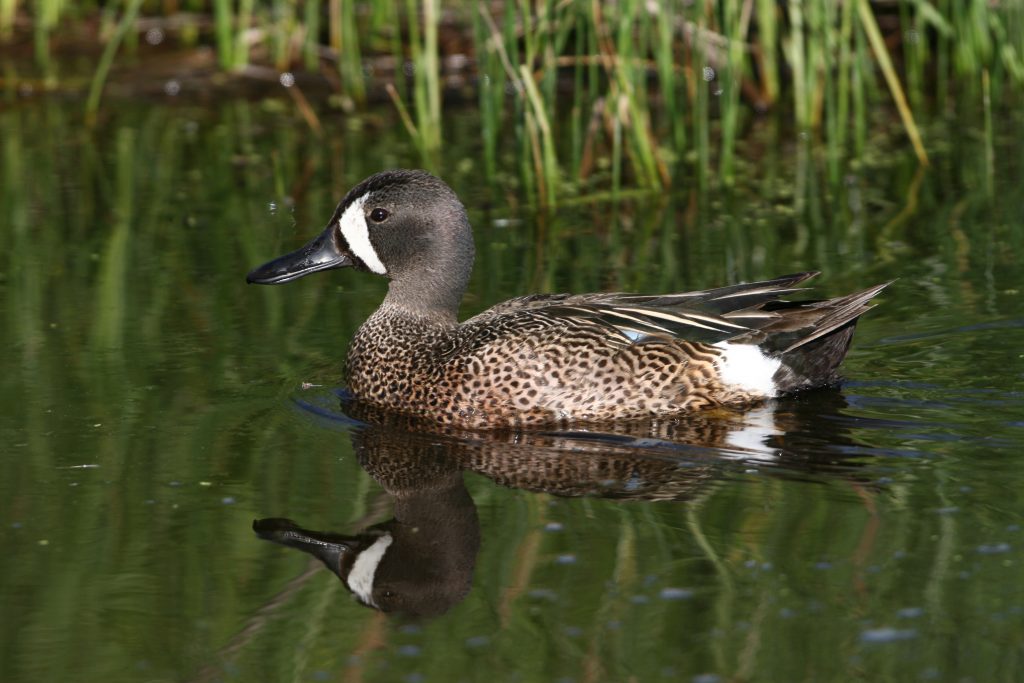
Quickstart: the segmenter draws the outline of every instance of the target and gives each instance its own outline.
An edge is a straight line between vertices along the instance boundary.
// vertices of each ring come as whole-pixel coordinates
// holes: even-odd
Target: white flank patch
[[[372,272],[382,275],[386,274],[386,269],[377,254],[369,239],[368,229],[363,208],[368,195],[364,195],[351,203],[339,220],[339,227],[350,249]]]
[[[348,587],[366,604],[376,607],[372,599],[374,577],[378,567],[393,539],[390,533],[385,533],[372,544],[360,553],[355,560],[347,578]]]
[[[749,344],[738,344],[725,341],[713,345],[723,351],[717,363],[722,381],[759,396],[768,398],[776,396],[776,387],[772,377],[781,365],[781,360],[768,357],[756,346]]]

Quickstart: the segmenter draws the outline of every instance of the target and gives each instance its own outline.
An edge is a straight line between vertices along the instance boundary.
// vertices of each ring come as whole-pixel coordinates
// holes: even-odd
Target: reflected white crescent
[[[348,587],[365,603],[372,606],[376,606],[372,599],[374,576],[385,554],[393,539],[390,533],[385,533],[371,545],[359,553],[355,560],[347,578]]]

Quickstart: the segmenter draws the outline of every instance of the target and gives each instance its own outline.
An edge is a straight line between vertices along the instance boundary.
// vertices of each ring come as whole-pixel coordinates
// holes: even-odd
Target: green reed
[[[138,40],[135,11],[152,18],[176,10],[194,12],[175,24],[172,37],[185,46],[206,42],[216,47],[220,68],[236,72],[255,62],[283,70],[322,71],[341,94],[346,110],[364,107],[387,92],[428,166],[434,166],[442,151],[442,58],[460,50],[468,57],[467,77],[477,90],[484,175],[495,185],[503,168],[514,168],[530,201],[553,206],[561,197],[609,189],[667,187],[678,178],[695,177],[700,184],[735,181],[738,144],[755,109],[778,109],[803,134],[825,145],[831,182],[837,182],[851,158],[863,154],[870,113],[880,105],[892,107],[918,160],[927,163],[927,144],[921,124],[950,107],[967,107],[979,97],[954,99],[951,93],[979,89],[977,74],[987,69],[993,108],[1018,104],[1024,79],[1024,4],[1010,0],[906,0],[897,4],[861,0],[776,3],[768,0],[623,2],[510,0],[489,4],[411,0],[402,3],[332,0],[326,2],[214,0],[179,3],[121,0],[102,8],[106,48],[94,74],[88,107],[95,114],[104,80],[118,53]],[[59,27],[89,20],[102,11],[97,4],[47,0],[0,0],[0,41],[16,40],[17,26],[29,26],[38,62],[49,81],[55,80]],[[202,25],[203,11],[213,20]]]

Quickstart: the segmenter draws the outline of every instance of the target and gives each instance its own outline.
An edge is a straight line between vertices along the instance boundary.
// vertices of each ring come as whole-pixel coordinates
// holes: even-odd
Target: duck
[[[249,271],[248,283],[271,285],[287,283],[324,270],[351,268],[388,279],[388,291],[381,304],[352,337],[344,366],[352,396],[377,407],[461,429],[490,429],[597,423],[676,416],[717,407],[740,410],[780,396],[838,383],[840,365],[850,346],[855,324],[889,282],[836,298],[792,301],[781,298],[804,290],[801,285],[820,273],[812,271],[698,291],[663,294],[605,293],[523,295],[498,304],[460,323],[457,313],[472,272],[475,250],[472,228],[463,204],[447,183],[425,171],[397,169],[376,173],[354,186],[339,203],[323,231],[300,248]]]

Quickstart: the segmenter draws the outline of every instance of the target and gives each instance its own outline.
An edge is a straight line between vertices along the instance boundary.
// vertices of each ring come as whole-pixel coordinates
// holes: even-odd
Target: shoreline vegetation
[[[403,3],[279,0],[122,0],[108,3],[59,0],[0,0],[0,53],[3,100],[10,102],[34,93],[77,88],[61,68],[69,53],[90,55],[88,78],[76,82],[85,96],[86,120],[96,122],[112,72],[136,72],[151,90],[155,78],[166,97],[180,94],[182,79],[199,73],[215,79],[260,81],[286,87],[302,118],[318,136],[321,101],[351,113],[382,105],[392,107],[429,168],[437,165],[444,144],[443,109],[456,97],[478,106],[483,168],[491,180],[512,163],[532,203],[549,207],[583,187],[597,184],[614,195],[625,189],[661,190],[682,172],[692,175],[702,187],[732,184],[737,176],[737,147],[752,119],[765,113],[777,114],[798,137],[820,144],[830,182],[840,182],[851,161],[865,155],[876,110],[896,111],[907,142],[921,165],[928,165],[928,141],[921,131],[935,117],[961,116],[982,130],[986,146],[992,147],[992,111],[1019,105],[1024,78],[1024,3],[1014,0],[676,0],[451,2],[408,0]]]

